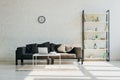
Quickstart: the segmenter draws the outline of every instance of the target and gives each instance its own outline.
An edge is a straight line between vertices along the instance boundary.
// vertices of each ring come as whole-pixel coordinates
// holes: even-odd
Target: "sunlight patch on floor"
[[[114,62],[110,61],[112,62],[100,61],[102,62],[96,61],[97,62],[93,61],[85,61],[83,65],[82,65],[78,63],[75,63],[71,65],[74,65],[70,67],[71,64],[58,65],[57,64],[51,65],[46,65],[44,66],[48,66],[44,68],[52,69],[51,68],[53,69],[51,70],[46,71],[43,69],[44,65],[41,65],[41,67],[37,66],[40,68],[43,68],[40,70],[36,70],[32,69],[34,70],[22,71],[17,71],[15,70],[16,66],[14,65],[1,64],[0,67],[0,80],[120,80],[120,61],[116,62],[116,61]],[[64,68],[65,65],[65,69],[68,68],[68,70],[63,70]],[[57,70],[56,67],[58,68],[61,67],[61,69]],[[77,66],[77,70],[76,68]],[[55,71],[54,69],[55,67]],[[58,66],[60,67],[57,67]]]
[[[89,77],[28,77],[23,80],[91,80],[91,78]]]
[[[97,77],[97,79],[102,80],[120,80],[120,77],[112,77],[108,76],[110,77]]]

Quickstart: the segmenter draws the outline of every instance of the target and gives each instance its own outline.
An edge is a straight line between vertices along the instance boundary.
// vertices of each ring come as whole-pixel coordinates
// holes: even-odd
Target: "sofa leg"
[[[84,60],[84,59],[82,57],[81,62],[82,65]]]
[[[80,62],[80,58],[78,58],[78,62]]]
[[[54,59],[51,59],[51,64],[54,64]]]
[[[25,64],[24,63],[23,59],[21,59],[21,65]]]
[[[15,63],[17,64],[15,65],[18,65],[18,61],[17,58]]]
[[[48,60],[47,58],[47,64],[51,63],[50,62],[49,58]]]

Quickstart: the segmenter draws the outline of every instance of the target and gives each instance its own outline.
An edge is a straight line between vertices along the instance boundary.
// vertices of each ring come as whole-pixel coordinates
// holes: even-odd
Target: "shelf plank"
[[[106,14],[104,13],[86,13],[85,16],[87,15],[90,16],[106,16]]]
[[[83,40],[86,41],[93,41],[91,42],[98,41],[108,41],[106,40]]]
[[[108,31],[85,31],[85,33],[106,33]]]
[[[108,50],[106,49],[83,49],[86,50]]]
[[[99,22],[91,21],[86,21],[83,23],[88,24],[105,24],[109,22],[105,22],[97,21]]]

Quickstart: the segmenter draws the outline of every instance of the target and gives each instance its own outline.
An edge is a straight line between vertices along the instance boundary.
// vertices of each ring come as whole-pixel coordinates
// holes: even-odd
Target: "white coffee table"
[[[47,54],[41,53],[36,53],[34,54],[33,55],[33,60],[32,58],[33,62],[33,66],[37,65],[38,60],[37,57],[42,56],[47,56],[49,58],[51,56],[59,56],[59,64],[61,64],[61,54],[59,53],[51,53]]]

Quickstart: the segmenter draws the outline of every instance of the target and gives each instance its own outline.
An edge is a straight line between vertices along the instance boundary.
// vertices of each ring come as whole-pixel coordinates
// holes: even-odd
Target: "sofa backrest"
[[[33,43],[35,44],[27,44],[26,47],[26,51],[24,52],[34,54],[34,53],[38,53],[38,48],[41,47],[47,47],[48,49],[48,53],[55,51],[55,52],[60,53],[62,53],[57,49],[62,45],[60,44],[56,44],[48,42],[45,42],[41,44]],[[66,51],[68,53],[74,53],[74,48],[68,52]],[[67,46],[66,45],[66,47],[67,47]]]

